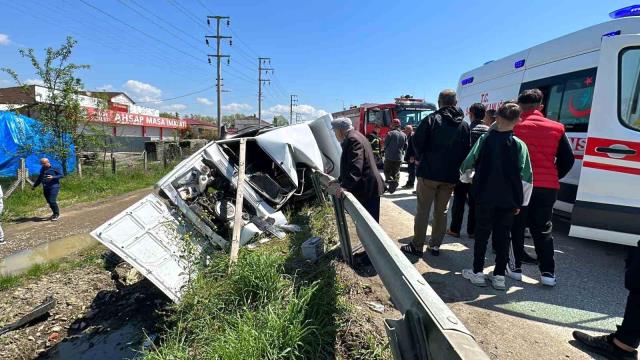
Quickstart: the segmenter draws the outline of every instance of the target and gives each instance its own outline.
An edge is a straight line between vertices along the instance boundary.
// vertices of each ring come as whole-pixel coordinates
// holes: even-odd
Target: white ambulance
[[[615,11],[610,14],[613,20],[578,31],[530,48],[498,60],[489,62],[478,68],[462,74],[458,85],[459,105],[466,110],[472,103],[480,102],[494,109],[506,100],[515,100],[520,92],[527,89],[538,88],[544,93],[544,116],[564,124],[577,161],[569,174],[562,180],[555,211],[571,218],[571,236],[629,245],[636,245],[640,239],[640,16],[640,4]]]

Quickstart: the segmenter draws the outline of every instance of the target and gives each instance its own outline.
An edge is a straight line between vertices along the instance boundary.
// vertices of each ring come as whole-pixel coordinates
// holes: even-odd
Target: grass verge
[[[33,265],[23,273],[12,275],[0,275],[0,291],[11,289],[22,285],[26,280],[33,280],[54,272],[64,272],[94,264],[103,264],[101,257],[105,249],[101,248],[86,251],[77,258],[71,259],[64,259]]]
[[[391,356],[385,341],[379,337],[362,335],[362,344],[346,344],[338,338],[349,325],[351,309],[344,286],[339,280],[333,260],[326,256],[314,265],[300,259],[300,244],[312,235],[334,242],[337,237],[332,208],[326,204],[291,212],[291,222],[302,225],[304,230],[288,237],[285,241],[273,241],[253,251],[243,249],[235,266],[229,270],[228,257],[224,254],[216,254],[210,264],[201,268],[180,303],[175,305],[166,325],[168,329],[160,346],[144,354],[147,360],[190,359],[331,359],[338,358],[361,359],[387,359]],[[339,349],[341,345],[350,350]]]
[[[145,173],[142,168],[137,167],[121,171],[114,175],[107,168],[106,172],[101,168],[84,167],[83,172],[84,176],[81,178],[74,174],[67,176],[61,180],[61,188],[58,198],[58,202],[61,207],[83,202],[97,201],[106,197],[118,195],[139,189],[151,186],[159,180],[166,172],[161,164],[150,164],[148,171]],[[0,221],[8,222],[35,215],[37,209],[46,207],[41,188],[34,191],[28,189],[24,191],[17,190],[8,198],[4,200],[4,211],[0,216]],[[0,178],[0,184],[5,191],[14,179]]]

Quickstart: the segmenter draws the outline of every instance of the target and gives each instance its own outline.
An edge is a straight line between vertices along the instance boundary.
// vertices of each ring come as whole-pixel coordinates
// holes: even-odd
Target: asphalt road
[[[507,279],[508,291],[496,291],[490,287],[477,288],[461,277],[461,269],[471,267],[473,255],[473,240],[467,237],[463,230],[462,238],[446,237],[439,258],[426,253],[421,259],[415,258],[410,259],[429,283],[472,332],[480,344],[493,359],[556,359],[560,358],[587,359],[592,358],[576,348],[571,336],[573,330],[578,329],[593,333],[608,333],[615,330],[623,316],[627,293],[624,287],[624,261],[627,249],[623,246],[608,243],[568,237],[569,225],[566,221],[554,219],[556,274],[559,283],[554,289],[539,285],[539,272],[536,265],[524,265],[524,283]],[[385,194],[382,204],[382,216],[381,223],[389,235],[400,243],[409,242],[413,232],[413,219],[416,209],[415,195],[409,190],[400,190],[393,194]],[[486,273],[492,270],[494,257],[490,250],[487,254]],[[534,255],[532,243],[527,239],[527,250]],[[406,173],[402,173],[401,186],[406,180]]]

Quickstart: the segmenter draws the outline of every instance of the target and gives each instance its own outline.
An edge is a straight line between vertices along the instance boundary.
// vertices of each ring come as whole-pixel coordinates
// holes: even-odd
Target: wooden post
[[[236,264],[240,245],[240,236],[242,227],[243,197],[243,193],[245,173],[246,143],[246,138],[242,138],[240,141],[240,148],[236,195],[235,212],[233,232],[230,253],[230,265]]]
[[[143,162],[143,167],[145,174],[148,170],[148,163],[147,152],[146,150],[142,152]]]
[[[21,191],[24,191],[25,185],[26,179],[25,181],[26,175],[26,162],[24,158],[20,158],[20,167],[18,173],[20,184]]]
[[[114,176],[117,172],[116,164],[116,160],[112,153],[111,160],[111,164],[112,174],[114,174]]]
[[[83,175],[82,172],[82,158],[81,156],[77,156],[77,167],[78,175],[81,179]]]

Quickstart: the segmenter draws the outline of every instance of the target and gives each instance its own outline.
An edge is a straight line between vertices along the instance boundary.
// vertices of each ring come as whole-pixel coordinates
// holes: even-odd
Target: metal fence
[[[391,348],[395,359],[451,359],[478,360],[489,359],[468,330],[431,287],[400,250],[396,244],[352,195],[346,191],[341,200],[329,194],[334,206],[343,256],[348,264],[353,265],[352,248],[346,221],[346,215],[350,216],[354,223],[360,240],[370,260],[397,308],[404,315],[399,319],[386,319],[385,324]],[[326,191],[332,178],[324,173],[316,172],[314,182],[317,189],[321,188]]]

